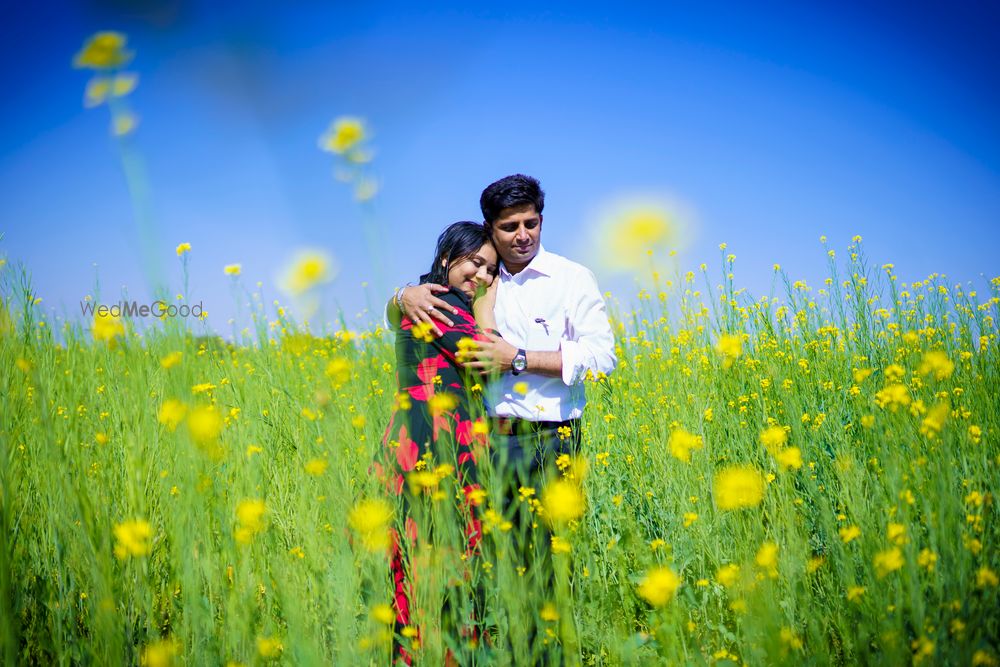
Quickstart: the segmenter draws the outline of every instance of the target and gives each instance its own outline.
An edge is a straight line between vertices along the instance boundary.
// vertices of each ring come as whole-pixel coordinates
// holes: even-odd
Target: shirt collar
[[[539,243],[539,249],[535,256],[523,270],[519,274],[529,270],[543,275],[552,276],[553,264],[552,255],[546,252],[543,246]],[[501,274],[508,278],[513,277],[501,262]]]

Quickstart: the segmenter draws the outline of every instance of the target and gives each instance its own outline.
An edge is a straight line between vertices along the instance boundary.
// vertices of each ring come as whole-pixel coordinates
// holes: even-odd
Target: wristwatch
[[[525,371],[527,367],[526,351],[523,349],[519,349],[511,362],[512,370],[512,374],[516,376]]]

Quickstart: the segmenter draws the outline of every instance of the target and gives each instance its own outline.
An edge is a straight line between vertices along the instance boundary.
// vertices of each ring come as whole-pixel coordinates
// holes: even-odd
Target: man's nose
[[[526,227],[522,225],[518,227],[516,234],[516,240],[521,241],[525,241],[529,239]]]

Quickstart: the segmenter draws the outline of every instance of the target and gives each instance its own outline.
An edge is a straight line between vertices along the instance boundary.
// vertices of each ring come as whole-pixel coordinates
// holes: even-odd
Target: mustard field
[[[0,640],[5,664],[389,664],[393,633],[419,664],[527,664],[551,660],[574,664],[923,664],[996,665],[1000,660],[1000,557],[994,492],[1000,485],[1000,371],[997,326],[1000,278],[975,291],[938,276],[907,284],[897,279],[891,266],[869,267],[857,238],[822,286],[792,282],[775,266],[776,295],[755,298],[732,285],[732,257],[723,254],[723,284],[713,286],[705,274],[679,273],[639,293],[634,309],[611,304],[619,364],[613,375],[589,379],[582,452],[557,462],[560,473],[540,488],[521,488],[514,508],[505,508],[484,457],[483,540],[476,554],[463,553],[456,534],[454,461],[421,461],[408,482],[434,534],[423,535],[413,555],[415,626],[395,629],[386,548],[401,507],[371,472],[396,398],[392,335],[380,329],[311,333],[282,314],[254,310],[256,334],[232,341],[197,335],[183,321],[106,316],[66,324],[45,319],[25,276],[3,265],[0,316]],[[517,541],[545,540],[554,584],[542,586],[538,562],[512,557]],[[461,629],[474,590],[482,599],[477,633]],[[527,527],[512,520],[512,509],[532,518]]]

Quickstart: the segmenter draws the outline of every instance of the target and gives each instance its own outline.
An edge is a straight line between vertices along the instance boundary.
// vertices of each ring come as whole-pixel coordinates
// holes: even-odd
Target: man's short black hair
[[[541,214],[544,206],[544,192],[541,188],[538,180],[532,177],[521,174],[515,174],[503,178],[489,185],[482,193],[480,203],[486,225],[491,225],[504,209],[530,204],[534,206],[537,213]]]

